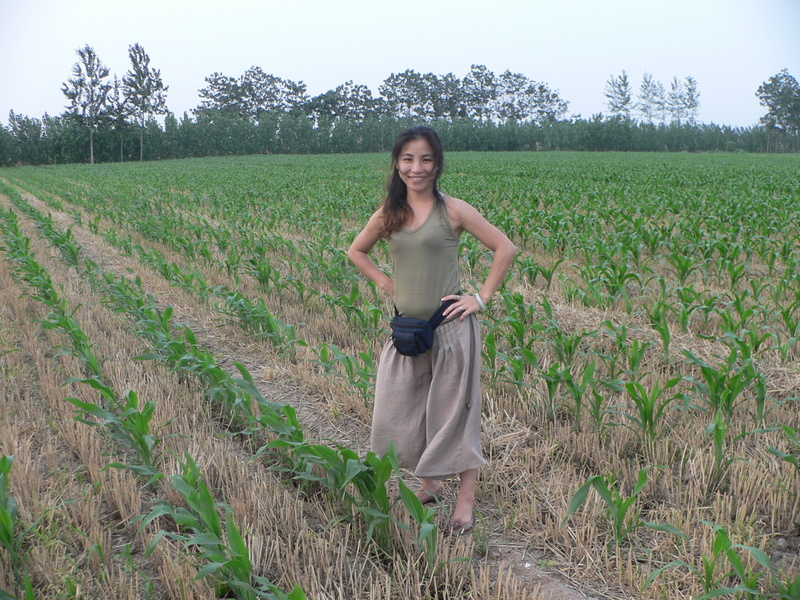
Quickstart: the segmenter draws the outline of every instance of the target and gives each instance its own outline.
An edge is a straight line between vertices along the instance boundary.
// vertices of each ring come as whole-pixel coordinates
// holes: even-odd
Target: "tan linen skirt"
[[[389,338],[382,350],[377,372],[371,443],[372,450],[379,455],[388,451],[388,440],[392,442],[397,452],[400,466],[411,470],[417,478],[442,479],[488,464],[482,455],[480,437],[481,407],[480,374],[481,359],[479,322],[473,314],[461,322],[454,320],[444,323],[436,329],[433,347],[426,353],[413,357],[398,354]]]

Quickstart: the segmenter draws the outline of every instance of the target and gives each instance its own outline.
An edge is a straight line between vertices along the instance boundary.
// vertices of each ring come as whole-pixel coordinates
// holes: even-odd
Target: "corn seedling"
[[[665,393],[680,382],[682,378],[676,377],[662,384],[655,382],[649,390],[637,381],[625,383],[624,387],[635,407],[635,412],[628,412],[620,407],[612,412],[620,415],[630,423],[621,423],[636,434],[640,442],[647,446],[657,439],[664,413],[676,399],[681,398],[681,393],[662,398]]]
[[[701,555],[701,566],[699,567],[680,560],[673,561],[650,573],[644,584],[645,589],[666,570],[678,567],[685,568],[697,577],[704,593],[696,597],[698,600],[721,596],[744,594],[744,598],[772,597],[759,591],[758,586],[764,573],[754,571],[746,566],[739,551],[745,551],[760,564],[767,569],[771,569],[771,561],[763,551],[755,547],[732,543],[725,527],[703,520],[704,524],[712,528],[714,536],[711,553]],[[739,580],[737,585],[730,584]]]
[[[126,468],[147,479],[145,486],[150,486],[162,477],[160,470],[163,456],[158,447],[173,435],[161,436],[151,430],[150,425],[156,406],[154,402],[148,400],[140,410],[138,395],[133,391],[127,391],[123,405],[119,404],[113,391],[98,379],[94,378],[80,381],[99,391],[108,408],[103,407],[95,403],[82,401],[76,398],[65,399],[77,407],[78,413],[74,420],[93,426],[104,428],[119,447],[131,450],[135,453],[137,460],[134,464],[113,463],[108,467]],[[96,420],[89,420],[81,415],[89,414]],[[169,422],[159,428],[167,427]]]
[[[791,453],[785,453],[771,446],[768,449],[769,452],[786,463],[791,464],[795,469],[799,476],[800,474],[800,463],[797,458],[800,454],[800,441],[798,438],[798,433],[800,430],[794,429],[782,424],[781,428],[789,441],[794,451]]]
[[[589,490],[593,487],[606,505],[606,513],[609,517],[612,536],[611,540],[617,550],[631,532],[642,526],[646,526],[655,530],[662,531],[685,537],[677,528],[668,524],[663,524],[642,521],[637,511],[628,514],[638,496],[648,481],[647,470],[651,467],[646,467],[639,470],[636,483],[630,497],[626,498],[622,496],[619,490],[617,481],[611,476],[592,476],[577,490],[571,501],[562,523],[562,527],[571,515],[583,505],[587,498]]]
[[[216,582],[217,592],[220,597],[234,597],[246,600],[261,598],[272,600],[299,600],[307,598],[298,587],[287,596],[265,578],[254,575],[248,549],[234,521],[232,511],[226,504],[215,501],[210,491],[200,477],[199,467],[188,453],[182,463],[183,475],[168,476],[169,485],[183,498],[185,506],[174,507],[165,502],[159,502],[151,512],[140,519],[142,529],[160,517],[169,517],[178,527],[178,532],[159,531],[148,545],[144,556],[150,556],[159,541],[165,536],[184,543],[186,548],[197,552],[198,557],[204,564],[199,570],[197,579],[214,575]],[[220,511],[225,514],[224,525],[220,517]]]
[[[756,378],[756,374],[752,366],[752,359],[748,357],[743,361],[741,365],[737,364],[740,357],[739,351],[734,347],[727,358],[716,366],[709,365],[688,349],[681,351],[687,358],[689,363],[695,365],[700,369],[701,379],[689,376],[683,378],[693,385],[707,411],[715,414],[721,412],[726,418],[730,418],[740,401],[740,396]]]
[[[0,542],[10,558],[11,568],[17,586],[21,587],[30,588],[30,579],[24,569],[24,558],[22,552],[23,537],[19,532],[20,526],[17,515],[17,505],[15,500],[8,490],[9,475],[13,464],[13,456],[3,455],[0,459]],[[10,594],[4,592],[7,598],[15,598]]]
[[[355,388],[365,398],[374,390],[374,381],[376,368],[371,355],[365,352],[359,353],[357,357],[350,356],[334,344],[324,343],[312,349],[318,358],[314,361],[321,365],[325,371],[346,379],[349,385]],[[341,366],[341,372],[337,367]]]

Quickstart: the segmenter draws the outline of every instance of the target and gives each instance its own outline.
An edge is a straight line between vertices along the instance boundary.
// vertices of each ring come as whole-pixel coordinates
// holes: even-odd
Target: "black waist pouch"
[[[399,353],[406,356],[416,356],[427,351],[432,347],[434,338],[434,330],[444,320],[443,313],[446,308],[456,301],[451,299],[441,305],[428,321],[407,317],[403,317],[396,313],[390,324],[393,344]]]

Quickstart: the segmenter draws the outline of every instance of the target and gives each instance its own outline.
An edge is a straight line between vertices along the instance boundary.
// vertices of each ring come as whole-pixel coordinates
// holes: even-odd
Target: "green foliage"
[[[11,594],[7,591],[0,589],[0,600],[15,600],[19,599],[32,600],[36,598],[30,572],[26,565],[25,545],[27,536],[38,527],[40,522],[49,511],[45,511],[37,520],[25,527],[19,518],[17,510],[18,506],[16,501],[9,491],[9,481],[14,457],[10,455],[2,455],[0,459],[0,545],[6,552],[10,560],[11,572],[17,592],[24,595],[18,597]]]
[[[740,544],[734,544],[729,537],[727,529],[703,519],[702,523],[712,528],[714,538],[710,555],[701,555],[701,566],[698,567],[680,560],[673,561],[650,573],[644,585],[645,589],[667,569],[678,567],[686,568],[698,578],[704,592],[696,598],[702,599],[735,594],[744,594],[745,598],[771,597],[771,595],[760,592],[758,587],[763,574],[746,566],[740,551],[745,551],[763,567],[771,570],[771,561],[766,553],[757,548]],[[782,581],[778,580],[778,586],[781,592],[789,590],[793,583],[784,589]],[[739,582],[735,585],[731,584],[731,580]]]
[[[795,470],[800,474],[800,463],[798,460],[798,456],[800,456],[800,441],[798,438],[798,431],[782,424],[781,428],[791,445],[793,452],[789,453],[785,453],[771,446],[768,449],[769,452],[783,461],[794,466]]]
[[[562,522],[562,527],[571,515],[583,505],[587,498],[590,489],[594,488],[606,505],[606,512],[609,517],[611,531],[612,535],[610,539],[616,550],[626,540],[629,534],[639,527],[643,526],[685,537],[678,529],[668,524],[641,521],[638,511],[628,514],[638,496],[648,481],[647,471],[651,467],[646,467],[639,470],[636,483],[630,496],[625,499],[620,492],[616,480],[611,476],[604,476],[596,475],[591,477],[577,490],[572,499]]]
[[[661,398],[664,393],[678,384],[682,380],[678,377],[669,380],[662,385],[656,381],[649,390],[640,383],[635,381],[625,383],[624,387],[635,406],[636,412],[627,412],[623,409],[616,410],[630,423],[622,423],[634,432],[642,443],[649,444],[656,440],[660,432],[661,422],[665,412],[676,399],[680,398],[681,394],[674,394],[665,398]]]
[[[95,403],[82,401],[76,398],[65,398],[78,408],[76,420],[92,426],[103,427],[107,429],[109,437],[117,443],[122,450],[131,450],[135,453],[136,461],[130,464],[112,463],[107,467],[115,467],[126,468],[146,478],[146,486],[150,486],[163,476],[160,471],[163,455],[158,447],[173,435],[161,436],[156,432],[151,431],[150,424],[156,408],[155,402],[148,400],[140,410],[138,395],[133,391],[128,391],[122,404],[118,403],[115,393],[99,379],[93,378],[80,381],[100,392],[107,408]],[[91,415],[95,420],[86,419],[82,414]],[[165,423],[158,430],[168,427],[169,423]]]
[[[708,446],[701,466],[709,500],[724,496],[730,466],[739,460],[764,461],[763,439],[752,438],[755,453],[741,443],[745,436],[772,430],[773,409],[792,400],[770,380],[773,364],[791,371],[800,351],[800,315],[796,161],[792,157],[452,153],[443,183],[449,193],[468,198],[514,239],[523,254],[487,312],[481,312],[485,376],[512,418],[593,425],[599,453],[607,449],[612,426],[626,425],[637,439],[623,446],[625,465],[639,463],[679,419],[694,419]],[[52,209],[71,216],[131,258],[255,338],[266,339],[287,361],[306,360],[314,372],[337,377],[368,405],[388,298],[360,279],[343,252],[374,207],[386,167],[384,156],[270,156],[81,168],[77,166],[3,171],[11,183],[0,188],[14,206],[0,214],[3,252],[17,281],[28,283],[27,293],[47,306],[45,326],[61,336],[55,346],[84,362],[87,379],[102,381],[103,361],[94,359],[95,346],[76,327],[80,313],[62,301],[45,268],[37,264],[17,220],[32,224],[57,251],[52,254],[90,283],[105,305],[129,317],[133,328],[149,346],[143,356],[175,372],[183,383],[202,391],[231,434],[249,444],[256,457],[310,497],[329,497],[338,510],[331,526],[342,521],[387,563],[395,550],[393,511],[402,503],[411,515],[419,549],[432,574],[438,569],[431,513],[401,487],[397,502],[386,493],[388,470],[383,457],[361,456],[336,444],[308,440],[293,409],[264,399],[244,366],[231,376],[189,326],[176,322],[172,308],[159,303],[132,273],[112,274],[87,258],[69,229],[59,230],[61,219],[30,207],[14,186],[31,190]],[[149,431],[150,406],[131,395],[110,402],[98,387],[98,401],[75,408],[104,435],[130,436],[115,464],[135,471],[157,463],[159,432]],[[636,533],[645,523],[643,489],[610,475],[593,477],[572,499],[575,504],[595,489],[603,502],[610,546],[641,556]],[[217,501],[221,537],[203,538],[236,569],[248,567],[236,558],[236,532],[227,525],[228,511]],[[487,259],[479,244],[465,236],[463,284],[472,291],[485,275]],[[285,316],[302,307],[307,318],[337,323],[322,334]],[[773,454],[797,470],[792,428]],[[765,594],[791,594],[795,580],[776,571]],[[688,354],[675,350],[703,337],[716,355]],[[672,469],[682,469],[671,437],[663,449]],[[593,326],[573,317],[590,305]],[[381,266],[389,263],[383,244],[374,253]],[[199,563],[213,578],[223,569]],[[765,572],[749,587],[768,585]],[[764,485],[787,486],[790,482],[768,480]],[[719,587],[735,587],[736,575]]]
[[[212,494],[201,478],[200,469],[188,452],[182,464],[183,475],[172,475],[167,478],[170,485],[184,501],[185,506],[175,507],[163,501],[159,502],[149,514],[140,518],[142,529],[161,517],[168,517],[179,527],[177,532],[161,530],[154,537],[146,549],[145,556],[149,555],[163,536],[182,542],[187,549],[195,551],[204,564],[196,578],[214,577],[219,597],[235,597],[244,600],[263,598],[269,600],[305,600],[305,596],[298,587],[289,595],[285,594],[265,578],[254,575],[246,544],[233,518],[232,511],[226,504],[215,501]],[[224,524],[220,516],[220,512],[224,513]]]

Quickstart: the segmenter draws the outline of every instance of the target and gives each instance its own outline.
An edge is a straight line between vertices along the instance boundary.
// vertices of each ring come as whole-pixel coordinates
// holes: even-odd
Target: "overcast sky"
[[[348,80],[368,86],[377,97],[380,84],[391,74],[410,69],[423,73],[466,75],[472,64],[481,64],[498,74],[508,69],[549,85],[569,102],[569,114],[587,117],[606,111],[605,82],[625,70],[636,93],[646,71],[668,88],[672,78],[695,77],[700,89],[699,121],[736,126],[753,126],[765,112],[755,95],[757,87],[784,68],[800,80],[800,0],[432,0],[425,2],[358,0],[0,0],[0,121],[7,125],[9,110],[33,117],[62,114],[67,101],[60,90],[77,59],[76,48],[92,45],[102,62],[121,78],[130,67],[127,48],[137,42],[143,46],[168,87],[167,106],[179,116],[200,104],[196,91],[205,86],[205,78],[215,72],[238,78],[252,65],[281,78],[305,82],[310,95],[320,94]]]

